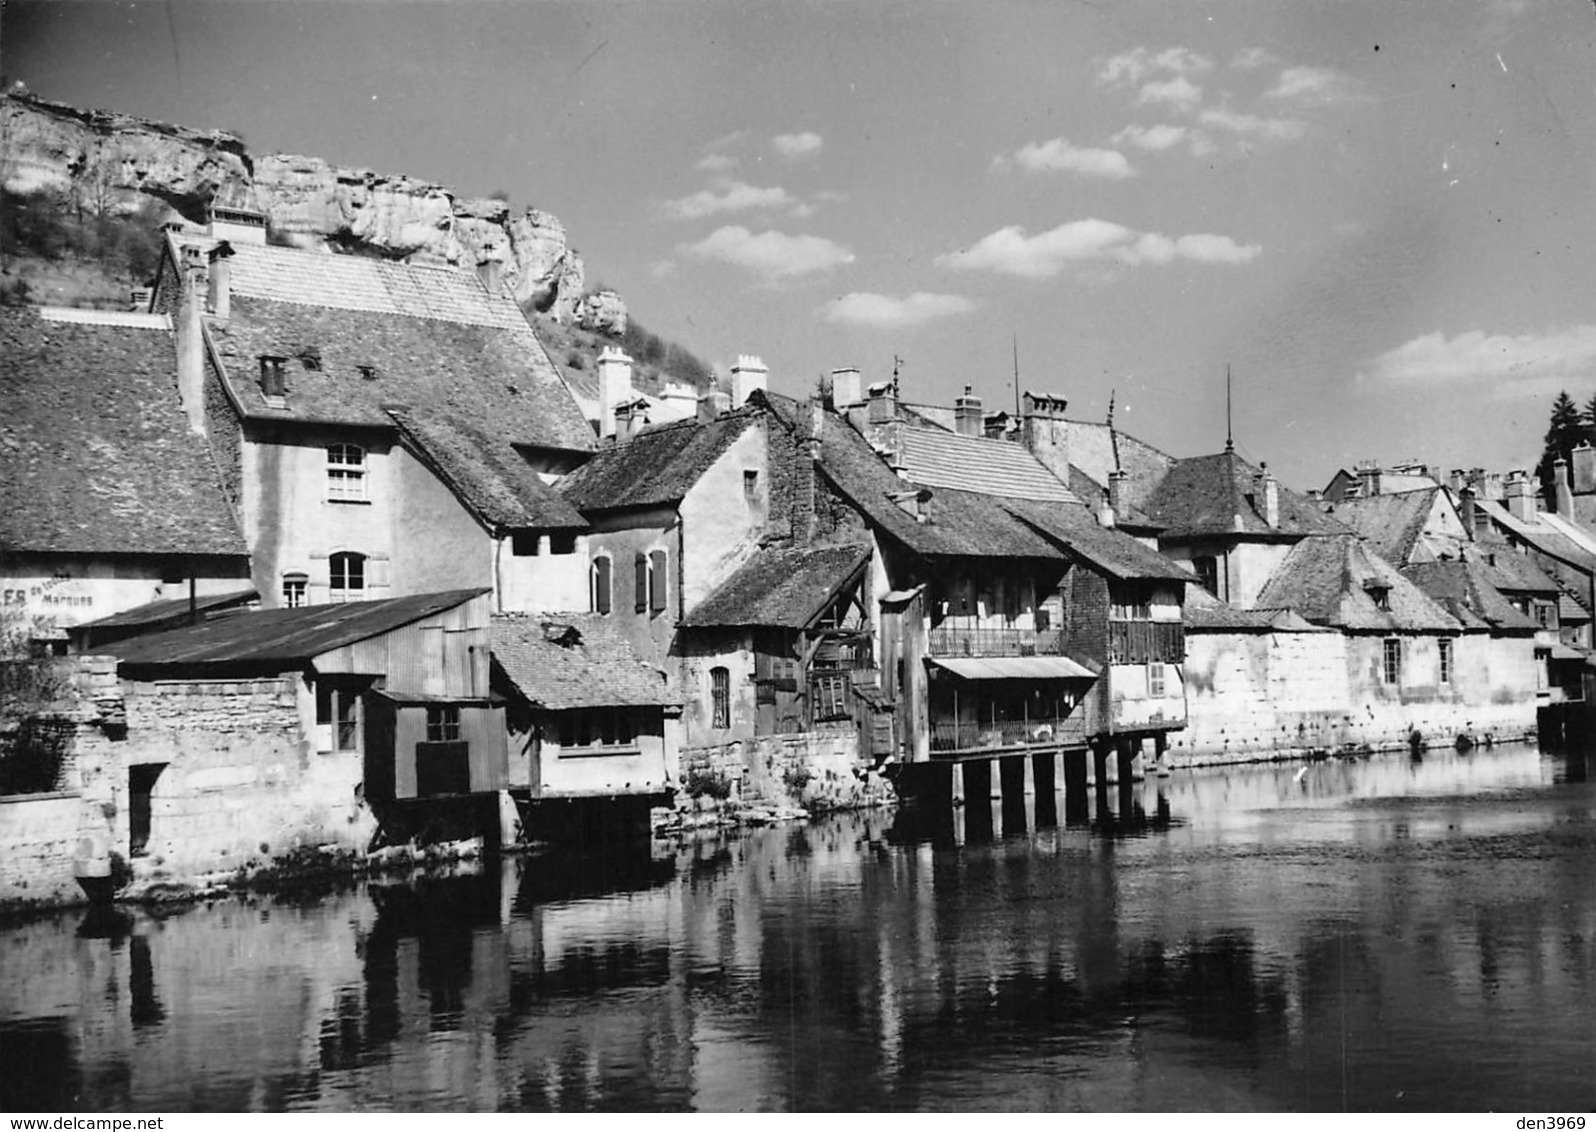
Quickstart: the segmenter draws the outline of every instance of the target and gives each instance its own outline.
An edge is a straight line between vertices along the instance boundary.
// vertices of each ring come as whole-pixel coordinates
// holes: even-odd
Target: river
[[[853,813],[710,840],[601,855],[552,854],[481,863],[452,875],[377,881],[288,896],[253,895],[164,913],[140,909],[65,912],[0,928],[0,1110],[41,1112],[239,1110],[1441,1110],[1592,1111],[1596,1095],[1596,758],[1513,748],[1182,772],[1097,796],[1084,818],[1045,797],[1041,807]]]

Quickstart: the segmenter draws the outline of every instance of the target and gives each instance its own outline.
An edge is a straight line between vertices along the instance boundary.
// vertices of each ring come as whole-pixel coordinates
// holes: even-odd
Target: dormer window
[[[303,348],[298,352],[297,356],[304,369],[309,372],[320,372],[323,368],[321,352],[319,347],[309,346]]]
[[[1390,587],[1382,583],[1372,581],[1365,584],[1365,590],[1379,611],[1390,612]]]
[[[261,355],[260,360],[260,385],[264,396],[270,400],[274,399],[280,401],[286,396],[286,381],[284,369],[287,359],[281,356]]]
[[[356,367],[362,380],[373,381],[378,379],[378,372],[377,367],[373,364],[368,363],[364,364],[358,364]]]

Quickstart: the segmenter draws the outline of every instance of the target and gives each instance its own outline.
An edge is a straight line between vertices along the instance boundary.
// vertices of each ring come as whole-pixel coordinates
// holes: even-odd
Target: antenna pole
[[[1234,452],[1232,412],[1231,366],[1227,362],[1226,375],[1226,401],[1227,429],[1226,452]]]
[[[1019,374],[1017,348],[1017,334],[1011,334],[1011,338],[1013,354],[1014,395],[1015,403],[1015,417],[1017,423],[1021,415],[1021,403],[1019,385]]]

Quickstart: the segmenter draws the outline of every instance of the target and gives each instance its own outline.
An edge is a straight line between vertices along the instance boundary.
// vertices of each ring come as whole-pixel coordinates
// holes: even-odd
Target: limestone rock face
[[[93,208],[134,209],[147,194],[166,201],[193,221],[203,221],[206,204],[220,192],[230,201],[246,201],[265,214],[274,237],[299,246],[474,268],[486,259],[500,262],[503,285],[525,306],[568,320],[574,315],[584,287],[584,267],[557,217],[534,208],[514,216],[505,200],[458,198],[443,184],[334,165],[318,157],[277,154],[252,159],[239,136],[219,131],[206,133],[102,111],[83,111],[20,93],[0,97],[4,145],[3,183],[10,192],[58,192]]]
[[[611,333],[618,336],[625,334],[628,323],[628,311],[619,294],[609,289],[602,289],[583,296],[576,308],[575,321],[584,329]]]

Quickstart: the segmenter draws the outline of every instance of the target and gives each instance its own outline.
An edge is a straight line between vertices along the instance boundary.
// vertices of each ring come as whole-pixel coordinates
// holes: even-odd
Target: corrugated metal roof
[[[931,658],[931,663],[966,679],[978,680],[987,679],[1082,679],[1091,680],[1096,678],[1092,672],[1074,661],[1064,657],[1037,657],[949,658]]]
[[[192,602],[186,597],[156,601],[75,626],[75,630],[83,630],[157,624],[190,611],[204,613],[246,603],[260,597],[254,587],[247,587],[232,592],[198,597]]]
[[[281,671],[306,663],[322,653],[370,638],[455,607],[490,591],[485,587],[373,601],[281,609],[236,614],[197,625],[111,643],[97,650],[120,659],[122,666],[146,669],[200,666],[267,667],[282,665]]]

